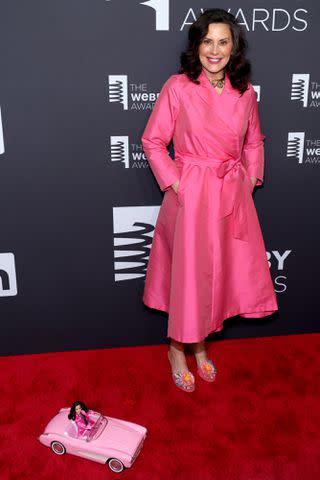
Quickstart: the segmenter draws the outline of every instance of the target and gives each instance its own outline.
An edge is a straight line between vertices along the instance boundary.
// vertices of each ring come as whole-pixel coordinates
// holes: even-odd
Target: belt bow
[[[244,166],[239,158],[235,159],[231,158],[221,162],[217,170],[217,176],[223,179],[221,190],[220,203],[220,208],[219,217],[222,218],[232,214],[233,224],[233,236],[244,241],[248,241],[248,233],[247,212],[246,195],[244,189],[248,188],[245,184],[247,174]]]

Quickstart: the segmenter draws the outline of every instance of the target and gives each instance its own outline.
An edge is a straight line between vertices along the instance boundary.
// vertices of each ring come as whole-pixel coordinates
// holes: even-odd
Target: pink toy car
[[[39,441],[44,445],[50,447],[55,454],[60,455],[68,453],[95,461],[96,462],[108,465],[113,472],[119,473],[125,468],[131,467],[141,450],[146,436],[147,430],[146,428],[137,424],[110,417],[104,416],[96,412],[90,412],[90,418],[95,421],[89,431],[80,435],[76,423],[68,418],[69,408],[62,408],[57,415],[53,417],[46,427],[44,433],[39,436]]]

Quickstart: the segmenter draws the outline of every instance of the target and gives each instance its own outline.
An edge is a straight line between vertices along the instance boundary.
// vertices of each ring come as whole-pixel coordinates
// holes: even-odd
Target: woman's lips
[[[221,58],[213,58],[207,57],[208,62],[212,64],[218,64],[221,60]]]

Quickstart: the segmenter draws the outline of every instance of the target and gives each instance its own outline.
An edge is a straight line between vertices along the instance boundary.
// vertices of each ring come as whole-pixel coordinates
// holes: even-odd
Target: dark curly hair
[[[214,23],[223,23],[229,25],[231,32],[233,42],[233,46],[229,61],[225,68],[226,72],[228,73],[231,85],[241,93],[241,94],[247,90],[250,79],[251,71],[251,67],[250,62],[246,59],[245,55],[247,48],[247,44],[244,31],[232,14],[222,9],[215,8],[205,10],[189,28],[188,37],[188,45],[186,51],[182,52],[180,58],[180,68],[179,73],[185,73],[191,81],[197,84],[201,83],[197,79],[201,72],[202,68],[198,53],[199,46],[202,40],[207,35],[209,24]]]
[[[83,410],[86,412],[88,412],[88,408],[87,407],[83,402],[79,401],[75,401],[72,405],[69,412],[68,417],[71,420],[75,420],[76,416],[76,412],[75,410],[78,405],[80,406],[81,410]],[[80,414],[86,424],[88,424],[88,422],[86,418],[83,414]]]

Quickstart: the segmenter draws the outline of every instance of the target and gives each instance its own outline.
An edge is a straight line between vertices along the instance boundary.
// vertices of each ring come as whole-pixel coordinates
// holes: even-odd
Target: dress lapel
[[[234,122],[235,118],[235,111],[236,105],[241,95],[239,91],[233,88],[227,73],[226,75],[224,88],[221,94],[218,94],[214,89],[206,75],[203,68],[198,78],[200,84],[196,86],[196,91],[203,101],[213,109],[213,113],[219,117],[228,128],[238,135],[238,131],[237,124]]]

